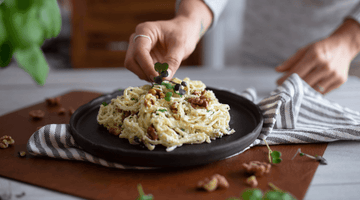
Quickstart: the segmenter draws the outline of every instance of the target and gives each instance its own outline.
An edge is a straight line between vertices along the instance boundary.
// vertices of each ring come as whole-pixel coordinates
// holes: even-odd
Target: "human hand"
[[[359,39],[348,34],[353,34],[360,30],[359,25],[357,24],[351,24],[353,20],[349,23],[348,19],[334,34],[322,40],[311,44],[299,50],[291,57],[281,65],[276,68],[276,71],[285,73],[281,78],[277,80],[277,84],[282,84],[291,74],[296,73],[306,82],[312,87],[320,93],[325,94],[337,88],[347,81],[350,63],[359,51],[359,47],[356,43],[354,39]],[[347,31],[349,27],[354,29]]]
[[[146,22],[138,25],[135,32],[130,36],[129,47],[127,51],[124,64],[126,68],[136,74],[139,78],[150,82],[154,81],[154,77],[158,76],[158,74],[154,68],[154,63],[158,62],[163,63],[168,63],[169,67],[168,71],[169,75],[166,79],[170,80],[178,69],[182,61],[188,57],[194,50],[196,46],[198,38],[192,28],[190,24],[186,23],[186,20],[177,18],[172,20],[164,21]],[[145,35],[150,37],[150,39],[145,37],[137,37],[134,42],[135,35]]]
[[[301,49],[281,65],[276,68],[276,71],[285,73],[281,78],[277,80],[277,84],[281,85],[291,74],[296,73],[306,82],[317,91],[324,94],[329,92],[346,82],[349,68],[352,58],[347,55],[346,47],[336,43],[336,41],[322,40]]]

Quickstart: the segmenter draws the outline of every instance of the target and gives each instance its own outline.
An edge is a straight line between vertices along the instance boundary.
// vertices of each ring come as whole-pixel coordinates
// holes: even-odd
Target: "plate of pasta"
[[[182,79],[175,78],[170,81],[162,81],[138,87],[131,87],[101,96],[80,107],[71,117],[70,124],[75,142],[86,151],[106,160],[128,165],[150,167],[183,167],[201,165],[224,159],[240,152],[249,146],[258,136],[261,130],[263,121],[261,112],[257,105],[243,97],[227,91],[205,86],[204,82],[191,80],[188,78]]]

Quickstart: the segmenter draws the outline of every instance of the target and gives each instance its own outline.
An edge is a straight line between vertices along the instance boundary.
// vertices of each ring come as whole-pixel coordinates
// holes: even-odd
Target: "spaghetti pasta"
[[[235,131],[229,127],[230,116],[229,112],[230,108],[229,105],[220,103],[211,90],[205,90],[206,86],[200,81],[193,81],[188,78],[182,80],[175,78],[171,81],[164,84],[146,85],[139,87],[130,87],[124,90],[123,95],[113,99],[108,105],[101,105],[98,113],[97,120],[99,124],[107,128],[109,132],[122,138],[128,139],[131,144],[137,144],[142,143],[150,150],[154,149],[156,145],[162,145],[167,147],[166,151],[171,151],[185,144],[197,144],[206,142],[209,143],[217,138],[227,135],[233,134]],[[169,83],[179,85],[183,82],[187,82],[184,87],[185,94],[182,95],[176,92],[173,87],[169,87]],[[165,98],[170,94],[172,95],[170,99]]]

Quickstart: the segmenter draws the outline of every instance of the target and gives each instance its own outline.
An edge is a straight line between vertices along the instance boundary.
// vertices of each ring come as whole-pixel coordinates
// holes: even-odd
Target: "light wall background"
[[[242,29],[243,11],[245,6],[246,0],[228,0],[228,3],[223,12],[216,26],[211,28],[204,36],[203,61],[203,65],[213,68],[220,68],[223,66],[238,65],[239,61],[238,55],[241,39],[242,33]]]

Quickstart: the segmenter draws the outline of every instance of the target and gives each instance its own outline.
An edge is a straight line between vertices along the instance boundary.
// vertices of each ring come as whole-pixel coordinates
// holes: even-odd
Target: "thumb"
[[[170,48],[167,54],[164,58],[163,62],[164,62],[168,63],[169,67],[168,70],[169,76],[165,79],[170,80],[171,80],[175,74],[181,63],[184,58],[184,49],[180,46],[174,46]]]

